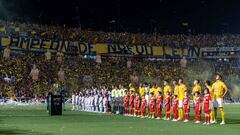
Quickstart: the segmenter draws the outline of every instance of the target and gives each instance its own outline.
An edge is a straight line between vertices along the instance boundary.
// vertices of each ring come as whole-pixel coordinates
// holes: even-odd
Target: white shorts
[[[181,100],[179,100],[179,105],[178,106],[179,108],[183,108],[183,101]]]
[[[213,105],[213,107],[216,107],[214,108],[219,107],[223,107],[223,100],[221,99],[217,99],[212,101]]]

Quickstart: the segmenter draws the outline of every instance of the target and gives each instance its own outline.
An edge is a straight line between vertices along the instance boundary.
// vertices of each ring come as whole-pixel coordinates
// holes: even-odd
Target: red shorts
[[[159,111],[163,110],[162,109],[162,105],[158,104],[156,106],[156,110]]]
[[[204,113],[209,114],[210,114],[210,110],[208,106],[205,106],[204,109]]]
[[[137,106],[136,105],[135,110],[140,110],[140,108],[141,107]]]
[[[129,104],[128,103],[124,103],[124,108],[128,108],[129,106]]]
[[[134,104],[130,104],[130,106],[129,104],[130,108],[134,109],[132,108],[134,108]]]
[[[149,110],[150,112],[154,112],[154,106],[153,105],[149,105]]]
[[[201,114],[201,110],[197,109],[195,109],[195,113],[196,115],[200,115]]]
[[[178,113],[178,105],[177,107],[173,107],[173,113]]]
[[[189,108],[184,106],[184,113],[190,113],[190,109],[187,109]]]
[[[165,110],[166,112],[170,111],[170,104],[166,104],[168,105],[165,105]]]
[[[146,106],[141,106],[141,112],[144,113],[146,112]]]

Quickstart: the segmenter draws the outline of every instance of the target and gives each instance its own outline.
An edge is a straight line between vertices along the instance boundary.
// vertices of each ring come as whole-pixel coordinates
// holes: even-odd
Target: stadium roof
[[[240,20],[239,16],[240,8],[239,9],[240,1],[235,0],[166,0],[64,0],[0,0],[0,17],[6,19],[10,20],[29,21],[47,24],[61,25],[66,24],[72,26],[79,26],[80,23],[83,28],[90,28],[94,30],[129,32],[144,32],[151,33],[155,32],[167,34],[182,33],[214,33],[219,34],[223,32],[226,33],[240,33]]]

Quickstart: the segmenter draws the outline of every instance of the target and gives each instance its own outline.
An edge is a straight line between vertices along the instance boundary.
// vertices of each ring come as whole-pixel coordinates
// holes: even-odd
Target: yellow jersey
[[[209,93],[211,97],[211,101],[213,97],[213,90],[211,86],[205,86],[209,89]]]
[[[164,87],[164,94],[163,98],[164,100],[166,96],[167,98],[167,92],[169,92],[171,96],[172,90],[171,86],[167,85],[165,86]]]
[[[131,91],[135,92],[135,88],[134,87],[130,87],[129,91]]]
[[[187,88],[185,84],[180,84],[179,87],[178,91],[179,90],[178,94],[179,93],[178,95],[179,99],[179,101],[182,101],[184,98],[184,92],[187,91]]]
[[[139,87],[139,92],[141,97],[144,96],[145,92],[145,88],[143,87]]]
[[[199,85],[195,85],[197,86],[194,86],[192,90],[193,95],[193,99],[194,101],[196,97],[195,97],[194,93],[199,92],[201,95],[201,86]]]
[[[160,87],[156,87],[158,88],[155,88],[155,92],[156,98],[158,96],[158,92],[162,92],[162,89]]]
[[[177,84],[174,88],[174,95],[177,95],[178,97],[179,91],[179,86]]]
[[[212,90],[214,94],[212,95],[214,95],[214,99],[221,99],[224,93],[227,88],[224,82],[223,82],[219,80],[217,81],[214,83],[213,82],[212,89]]]
[[[150,93],[153,93],[154,95],[155,91],[155,88],[151,87],[153,88],[150,88]]]

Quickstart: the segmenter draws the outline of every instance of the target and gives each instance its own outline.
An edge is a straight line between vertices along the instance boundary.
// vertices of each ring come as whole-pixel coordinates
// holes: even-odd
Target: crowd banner
[[[213,59],[222,58],[240,58],[240,47],[204,47],[206,48],[202,48],[202,57],[205,58]]]
[[[52,51],[62,51],[68,53],[78,52],[82,55],[111,54],[120,54],[124,56],[124,55],[151,57],[178,58],[182,58],[180,57],[184,56],[192,58],[196,58],[201,57],[202,51],[202,49],[198,47],[194,47],[180,48],[165,46],[164,45],[158,46],[136,45],[125,45],[121,44],[103,43],[90,44],[90,43],[66,41],[61,41],[57,39],[49,39],[37,38],[25,37],[17,36],[19,37],[9,36],[0,36],[0,48],[3,47],[9,46],[14,49],[21,49],[32,51],[46,51],[46,49],[50,49]]]

